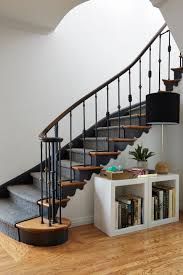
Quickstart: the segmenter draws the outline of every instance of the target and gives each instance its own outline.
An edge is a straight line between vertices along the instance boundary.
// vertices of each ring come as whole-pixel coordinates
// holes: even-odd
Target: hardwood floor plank
[[[38,275],[57,274],[76,274],[84,275],[93,274],[100,275],[117,274],[144,275],[148,274],[165,275],[183,274],[183,224],[181,220],[179,223],[166,225],[136,233],[110,238],[97,229],[92,225],[86,225],[71,229],[69,241],[64,245],[53,247],[35,247],[22,244],[15,241],[0,233],[0,274],[15,274],[19,275],[24,274]]]

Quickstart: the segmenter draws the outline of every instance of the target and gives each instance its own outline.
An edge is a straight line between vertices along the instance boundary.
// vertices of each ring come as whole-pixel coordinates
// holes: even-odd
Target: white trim
[[[74,219],[71,219],[71,227],[75,227],[83,225],[92,224],[94,223],[94,217],[92,216],[85,216],[87,217],[82,217]]]

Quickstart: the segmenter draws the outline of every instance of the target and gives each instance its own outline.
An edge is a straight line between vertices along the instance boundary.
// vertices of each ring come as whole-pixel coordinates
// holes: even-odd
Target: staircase
[[[137,58],[124,70],[74,104],[58,117],[40,134],[41,146],[41,161],[40,166],[35,167],[22,175],[1,186],[0,191],[0,230],[9,236],[19,241],[29,244],[41,246],[57,245],[65,242],[68,238],[68,229],[71,224],[69,220],[62,217],[62,208],[67,206],[70,200],[74,196],[77,189],[82,190],[86,184],[86,180],[90,179],[93,173],[99,173],[103,166],[107,164],[112,158],[116,159],[121,152],[129,145],[133,145],[136,140],[144,133],[148,133],[151,127],[146,124],[146,110],[145,101],[142,103],[142,69],[141,60],[145,53],[149,52],[149,69],[148,73],[149,91],[150,94],[152,87],[151,79],[152,77],[151,62],[151,48],[155,40],[166,34],[170,35],[170,31],[166,30],[166,23],[152,39]],[[180,57],[180,67],[171,69],[174,74],[174,79],[170,80],[170,59],[171,47],[169,39],[168,52],[169,56],[168,65],[168,79],[163,80],[166,92],[172,92],[174,87],[177,86],[182,77],[183,70],[182,61],[182,57]],[[81,104],[83,111],[82,115],[83,119],[83,131],[81,135],[73,139],[72,126],[72,112]],[[131,70],[135,64],[139,64],[139,104],[132,104],[133,100],[131,86]],[[127,73],[129,77],[129,106],[123,109],[121,107],[120,78]],[[95,100],[95,122],[93,126],[86,130],[85,103],[92,96]],[[117,81],[118,93],[118,104],[117,111],[111,114],[109,111],[109,86],[115,81]],[[69,116],[69,132],[70,140],[67,145],[61,148],[62,140],[59,136],[59,124],[65,116]],[[106,90],[106,117],[99,121],[97,116],[98,112],[97,106],[99,93],[104,87]],[[159,47],[159,61],[158,65],[159,69],[158,77],[159,85],[159,92],[161,92],[161,47]],[[49,136],[49,133],[53,128],[55,132],[55,137]]]

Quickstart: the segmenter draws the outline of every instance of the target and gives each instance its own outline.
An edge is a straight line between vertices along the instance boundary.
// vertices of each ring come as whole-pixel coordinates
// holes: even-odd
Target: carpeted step
[[[20,184],[22,185],[18,185],[10,186],[7,188],[10,193],[10,196],[14,203],[15,203],[20,207],[24,208],[28,212],[34,214],[39,215],[39,208],[37,204],[38,200],[42,199],[41,198],[41,193],[40,191],[35,185],[31,184]]]
[[[87,150],[86,148],[85,152],[83,148],[72,148],[72,158],[73,162],[74,162],[78,163],[76,162],[83,164],[84,162],[84,151],[85,153],[85,160],[87,165],[91,165],[91,160],[90,151],[92,151],[92,149],[88,149],[86,146]],[[70,156],[70,149],[67,149],[67,150]]]
[[[70,180],[71,176],[69,175],[71,175],[70,171],[72,170],[72,179],[74,179],[74,171],[71,169],[70,168],[71,163],[70,160],[64,159],[65,160],[61,160],[61,175],[65,178],[69,178]],[[79,162],[73,161],[72,162],[72,166],[75,166],[82,165],[84,164]]]
[[[16,223],[33,218],[37,216],[35,212],[35,214],[28,212],[22,207],[18,206],[15,202],[10,199],[12,198],[3,198],[5,199],[0,199],[0,231],[17,240],[19,239],[18,235],[18,231],[16,227],[15,228]]]
[[[140,121],[140,114],[132,114],[131,117],[131,123],[134,125],[139,125]],[[127,116],[121,116],[120,119],[120,125],[129,125],[130,123],[130,115],[125,115]],[[110,126],[118,126],[119,124],[119,117],[115,117],[110,119]],[[141,114],[141,125],[145,125],[146,123],[146,117],[145,113],[143,114]]]
[[[132,138],[136,137],[139,138],[142,134],[144,130],[143,128],[136,128],[134,127],[138,125],[134,125],[133,129],[131,126],[131,128],[126,127],[128,125],[123,125],[125,126],[125,132],[123,126],[120,127],[120,137],[123,138]],[[111,138],[115,138],[119,137],[119,127],[117,126],[110,126],[109,129],[109,137]],[[99,138],[100,137],[107,137],[108,135],[108,127],[99,127],[97,130]]]

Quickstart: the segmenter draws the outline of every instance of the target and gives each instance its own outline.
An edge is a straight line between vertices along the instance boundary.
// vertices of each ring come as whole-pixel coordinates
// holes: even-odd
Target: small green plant
[[[138,147],[133,150],[135,151],[130,151],[129,154],[134,157],[132,159],[139,161],[147,161],[147,159],[155,155],[155,153],[148,150],[150,149],[146,148],[141,147],[143,146],[138,145],[136,146]]]

